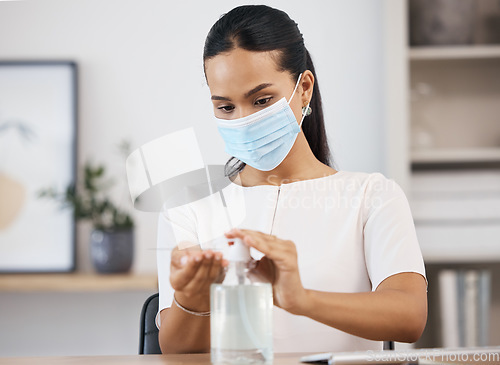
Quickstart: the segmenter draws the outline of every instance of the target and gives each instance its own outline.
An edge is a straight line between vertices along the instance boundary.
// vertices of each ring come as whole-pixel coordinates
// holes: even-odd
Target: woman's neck
[[[270,185],[280,185],[296,181],[312,179],[334,174],[336,170],[324,164],[317,159],[312,152],[306,139],[303,133],[299,133],[293,146],[286,158],[281,164],[271,171],[262,171],[247,165],[237,177],[238,183],[243,186]]]

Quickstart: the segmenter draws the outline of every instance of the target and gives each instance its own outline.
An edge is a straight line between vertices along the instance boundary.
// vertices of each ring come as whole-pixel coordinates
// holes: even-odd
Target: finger
[[[256,235],[245,235],[243,238],[243,242],[250,247],[254,248],[265,255],[271,259],[273,259],[275,248],[274,250],[272,246],[270,243],[271,239],[267,238],[260,237]]]
[[[218,276],[215,278],[214,283],[221,283],[225,280],[226,271],[223,269],[229,265],[229,263],[226,259],[222,259],[221,262],[221,269],[219,272]]]
[[[182,251],[186,250],[191,251],[201,251],[201,246],[197,243],[196,243],[189,241],[182,241],[178,243],[177,248]]]
[[[198,269],[197,273],[195,275],[188,285],[186,286],[186,290],[194,292],[199,292],[207,289],[209,284],[211,283],[209,276],[212,269],[214,265],[214,253],[210,251],[205,253],[202,263]]]
[[[267,257],[265,255],[261,260],[257,261],[256,265],[251,271],[250,269],[249,275],[254,276],[261,279],[263,278],[271,283],[274,283],[276,279],[276,275],[274,262]]]
[[[171,266],[171,270],[170,279],[172,286],[175,290],[180,290],[189,283],[197,272],[197,269],[202,262],[196,260],[195,256],[184,255],[181,259],[180,267]]]
[[[180,260],[186,262],[179,268],[171,267],[171,281],[172,287],[176,290],[181,290],[188,285],[190,281],[194,278],[199,268],[202,264],[202,259],[201,254],[191,254],[183,256],[186,258]]]
[[[213,261],[213,251],[204,251],[201,262],[196,273],[185,287],[186,291],[196,292],[201,290],[205,287],[208,280],[209,273],[211,269]]]
[[[242,229],[236,228],[234,228],[224,234],[228,238],[242,238],[246,235],[265,235],[264,233],[254,230]]]
[[[221,271],[223,270],[222,254],[220,253],[216,253],[215,252],[213,261],[208,277],[208,281],[213,282],[221,275]]]
[[[278,239],[276,236],[266,234],[258,231],[242,229],[233,229],[225,234],[227,238],[241,238],[244,243],[250,247],[252,247],[262,253],[270,259],[276,262],[282,263],[286,262],[294,253],[295,247],[291,241]]]
[[[254,239],[252,238],[265,240],[269,239],[273,239],[274,236],[267,235],[257,231],[240,229],[232,229],[232,230],[228,232],[225,234],[228,239],[235,238],[239,238],[245,242],[250,243],[250,242],[247,237],[251,237],[250,240]]]
[[[271,236],[258,231],[242,229],[233,229],[226,233],[226,237],[231,238],[238,238],[242,239],[244,243],[251,247],[253,247],[268,256],[271,252],[271,241],[275,242],[277,239]]]
[[[254,248],[262,253],[268,258],[281,265],[282,264],[287,262],[294,257],[296,257],[296,251],[295,246],[292,241],[271,238],[267,235],[247,235],[242,241],[249,246]]]
[[[195,253],[197,252],[201,252],[201,250],[198,245],[197,247],[192,247],[184,249],[180,249],[177,247],[172,250],[171,257],[171,264],[176,267],[178,268],[182,268],[185,264],[187,262],[185,257],[188,256],[192,256],[194,252]]]
[[[171,257],[171,269],[173,268],[172,267],[181,268],[185,265],[187,259],[187,255],[186,252],[182,251],[177,248],[172,249]]]
[[[245,233],[238,229],[233,229],[229,231],[224,233],[225,236],[230,239],[235,238],[239,238],[243,239],[243,238],[245,235]]]
[[[232,230],[228,232],[225,234],[227,238],[239,238],[243,239],[247,236],[258,238],[265,240],[278,241],[282,241],[274,235],[272,235],[258,231],[253,230],[241,229],[232,229]]]

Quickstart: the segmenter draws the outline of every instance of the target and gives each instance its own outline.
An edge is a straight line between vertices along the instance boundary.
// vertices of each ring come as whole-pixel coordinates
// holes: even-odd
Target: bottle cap
[[[244,244],[240,238],[236,238],[228,240],[229,245],[228,254],[228,258],[227,256],[228,261],[237,262],[246,262],[251,260],[250,247]]]

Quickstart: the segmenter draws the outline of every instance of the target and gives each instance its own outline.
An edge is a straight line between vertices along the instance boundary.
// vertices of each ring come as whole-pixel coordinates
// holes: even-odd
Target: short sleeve
[[[404,193],[398,184],[380,174],[374,174],[373,178],[368,182],[365,198],[366,220],[364,226],[364,240],[365,260],[373,291],[377,288],[382,281],[395,274],[406,272],[413,272],[421,274],[426,281],[424,262],[416,234],[415,228],[408,201]]]
[[[172,249],[177,246],[185,248],[189,246],[198,244],[198,238],[196,232],[196,221],[193,214],[187,206],[182,206],[174,209],[164,210],[159,214],[157,237],[157,261],[158,275],[159,297],[159,306],[158,313],[156,317],[156,324],[158,328],[161,326],[159,312],[168,307],[172,303],[174,291],[170,283],[170,262]]]

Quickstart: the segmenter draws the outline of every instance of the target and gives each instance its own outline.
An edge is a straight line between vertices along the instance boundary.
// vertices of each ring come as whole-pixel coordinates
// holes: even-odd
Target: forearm
[[[159,335],[159,342],[162,353],[197,353],[210,351],[210,316],[198,316],[187,313],[173,303],[171,307],[161,312],[161,325]],[[206,299],[182,300],[176,296],[177,300],[186,307],[194,311],[205,312],[209,305]]]
[[[427,307],[411,294],[398,290],[387,289],[382,291],[359,293],[335,293],[306,290],[305,299],[295,313],[307,316],[315,320],[348,333],[371,340],[392,340],[402,342],[415,342],[420,336],[425,326],[427,315]]]

